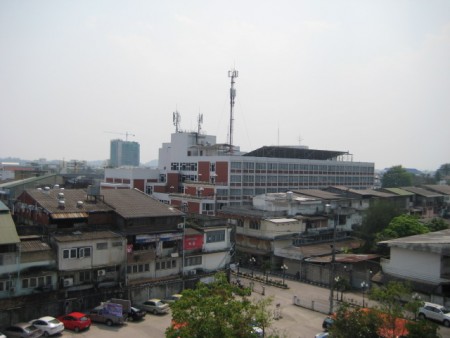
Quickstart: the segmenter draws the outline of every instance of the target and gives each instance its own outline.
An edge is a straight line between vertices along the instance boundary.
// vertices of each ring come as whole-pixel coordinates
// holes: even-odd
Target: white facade
[[[391,275],[404,278],[419,280],[427,282],[437,283],[449,281],[440,277],[441,271],[441,255],[437,253],[418,251],[395,247],[391,247],[390,259],[382,259],[381,264],[383,271]]]
[[[125,262],[126,248],[126,239],[118,235],[114,235],[108,237],[92,239],[86,238],[82,240],[77,240],[75,237],[73,241],[60,241],[56,237],[58,262],[58,271],[67,271],[84,270],[100,268],[107,266],[121,265]]]

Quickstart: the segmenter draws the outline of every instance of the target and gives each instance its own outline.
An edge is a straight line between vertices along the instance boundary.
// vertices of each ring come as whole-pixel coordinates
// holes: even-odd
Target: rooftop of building
[[[381,245],[386,245],[392,247],[402,248],[415,251],[430,252],[441,254],[450,255],[450,229],[440,230],[442,231],[431,232],[424,234],[410,236],[388,240],[377,243]]]
[[[275,146],[265,146],[249,152],[243,155],[244,156],[260,157],[281,158],[303,159],[312,160],[331,160],[343,155],[350,155],[349,152],[341,151],[318,150],[301,147]]]
[[[120,239],[123,237],[119,234],[115,233],[111,231],[88,231],[84,232],[78,231],[73,231],[75,232],[60,234],[55,234],[53,237],[55,241],[60,242],[67,242],[82,241],[93,240],[114,239]]]
[[[114,211],[124,218],[162,217],[175,216],[182,216],[185,214],[177,209],[161,202],[137,189],[102,189],[101,193],[104,197],[105,203],[114,209]]]

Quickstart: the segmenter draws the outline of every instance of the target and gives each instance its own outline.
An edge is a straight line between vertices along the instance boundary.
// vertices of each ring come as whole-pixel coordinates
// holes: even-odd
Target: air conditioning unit
[[[98,270],[97,272],[97,276],[101,277],[99,276],[105,276],[106,274],[106,270],[102,269],[103,270]]]
[[[190,275],[196,275],[197,271],[195,270],[189,270],[188,273]]]
[[[184,224],[182,223],[180,223],[177,225],[178,229],[183,229],[184,228]]]
[[[65,287],[72,286],[73,284],[73,278],[66,278],[64,279],[63,280],[63,286]]]

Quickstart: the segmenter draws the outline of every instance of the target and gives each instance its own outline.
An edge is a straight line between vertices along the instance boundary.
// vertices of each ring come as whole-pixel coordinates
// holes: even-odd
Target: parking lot
[[[252,297],[256,298],[273,296],[274,300],[271,307],[274,317],[272,329],[279,333],[283,336],[289,338],[312,338],[316,333],[321,332],[321,327],[325,314],[300,307],[293,304],[293,296],[304,298],[313,299],[317,302],[328,302],[329,290],[324,288],[319,287],[294,281],[288,281],[289,289],[282,289],[272,286],[266,286],[264,290],[265,296],[258,292],[253,292]],[[88,331],[77,333],[68,331],[64,331],[62,337],[93,337],[98,338],[125,337],[129,338],[148,337],[165,337],[165,330],[170,325],[171,319],[170,311],[167,315],[156,315],[148,314],[143,321],[135,322],[128,322],[122,326],[115,326],[109,327],[105,325],[94,323]],[[439,325],[439,332],[442,338],[450,338],[450,329]],[[261,290],[261,285],[255,285],[255,290]],[[243,279],[244,284],[249,282]],[[359,297],[355,293],[354,298]]]

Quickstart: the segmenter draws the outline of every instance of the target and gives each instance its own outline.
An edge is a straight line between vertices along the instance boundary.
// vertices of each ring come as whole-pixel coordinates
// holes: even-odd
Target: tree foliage
[[[436,181],[439,181],[445,178],[450,176],[450,163],[445,163],[447,164],[442,164],[439,169],[435,172],[435,177]]]
[[[413,174],[410,173],[400,165],[398,166],[394,166],[387,170],[384,174],[381,180],[382,186],[384,188],[402,187],[411,186],[413,182]]]
[[[183,291],[183,297],[172,305],[172,315],[173,325],[166,329],[166,337],[197,337],[201,338],[214,337],[254,337],[252,325],[255,321],[259,321],[259,324],[263,324],[265,330],[270,324],[270,319],[267,315],[266,308],[271,300],[254,304],[247,297],[247,291],[228,283],[225,274],[220,273],[215,276],[215,281],[209,284],[199,283],[195,289],[187,289]]]
[[[448,229],[449,225],[449,224],[445,222],[442,218],[434,218],[429,222],[425,223],[429,230],[431,232]]]
[[[330,329],[330,335],[334,338],[357,338],[361,337],[392,338],[406,335],[413,338],[436,338],[440,336],[437,333],[437,325],[425,319],[421,319],[417,321],[413,319],[413,314],[417,313],[418,308],[424,304],[419,298],[411,295],[411,289],[409,285],[401,282],[391,282],[386,285],[381,287],[372,287],[369,297],[376,302],[376,306],[369,309],[351,307],[349,304],[343,304],[336,313],[333,325]]]
[[[339,308],[335,316],[335,319],[333,324],[329,330],[332,337],[337,338],[379,338],[378,330],[381,325],[381,320],[375,311],[368,312],[362,310],[364,309],[350,307],[349,305],[344,303]]]
[[[396,205],[385,200],[376,200],[366,211],[362,222],[361,231],[356,234],[366,242],[363,248],[364,252],[371,252],[376,250],[375,235],[379,232],[383,231],[389,224],[394,217],[401,215],[401,211]]]
[[[415,216],[403,214],[394,218],[385,229],[376,235],[376,240],[379,241],[415,235],[429,232],[429,228],[425,225],[419,221],[419,219]]]

